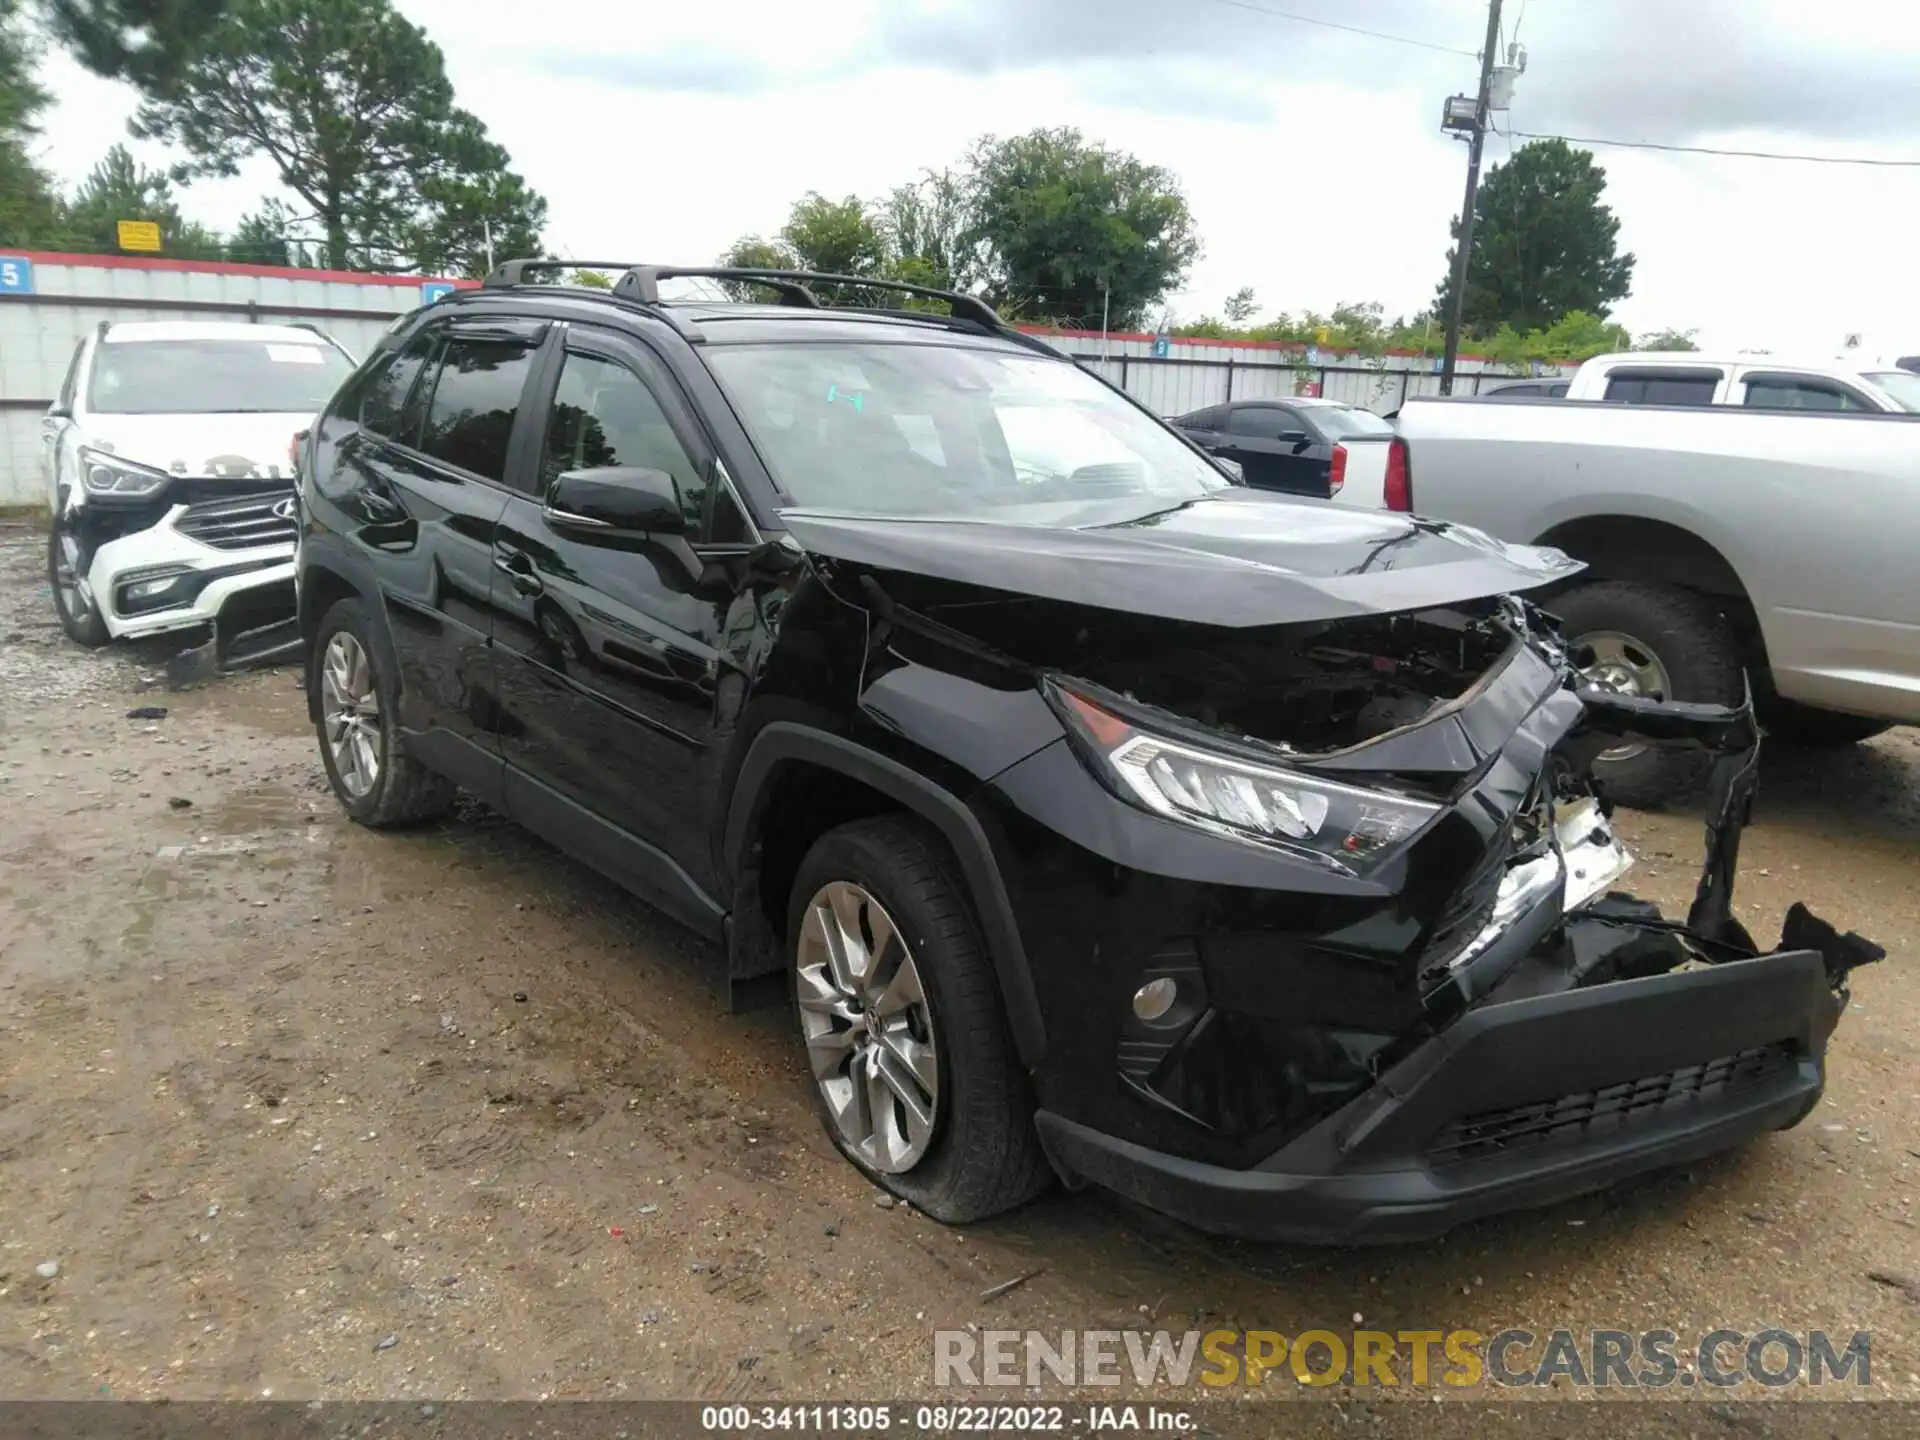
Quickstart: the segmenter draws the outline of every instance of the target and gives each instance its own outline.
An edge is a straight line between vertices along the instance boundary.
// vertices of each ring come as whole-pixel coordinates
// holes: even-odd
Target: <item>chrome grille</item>
[[[1796,1065],[1794,1045],[1783,1042],[1719,1057],[1705,1063],[1538,1102],[1463,1116],[1443,1128],[1428,1147],[1429,1160],[1438,1165],[1488,1158],[1533,1145],[1615,1133],[1708,1098],[1719,1099],[1770,1080]]]
[[[175,522],[176,531],[215,548],[225,550],[239,550],[279,544],[290,544],[296,539],[296,524],[290,513],[276,513],[290,510],[292,491],[279,491],[193,504]]]

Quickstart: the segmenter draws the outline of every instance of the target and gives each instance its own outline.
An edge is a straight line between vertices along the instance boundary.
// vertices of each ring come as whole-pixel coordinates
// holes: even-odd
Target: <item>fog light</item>
[[[1133,997],[1132,1006],[1135,1015],[1143,1021],[1152,1022],[1161,1019],[1171,1011],[1178,998],[1178,984],[1173,978],[1162,977],[1154,980],[1139,988]]]
[[[182,577],[178,575],[132,583],[126,588],[127,599],[136,601],[151,598],[162,594],[174,588]]]

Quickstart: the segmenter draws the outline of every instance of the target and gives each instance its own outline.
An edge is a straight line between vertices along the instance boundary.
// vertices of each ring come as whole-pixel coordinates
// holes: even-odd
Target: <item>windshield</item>
[[[706,358],[780,486],[802,507],[878,516],[977,518],[1036,524],[1144,516],[1228,488],[1227,476],[1157,422],[1073,364],[1041,357],[925,344],[828,344],[713,346]]]
[[[88,396],[88,410],[97,413],[142,414],[224,413],[306,413],[319,411],[351,372],[350,362],[335,346],[319,342],[233,340],[155,340],[100,344],[96,350]]]
[[[1866,373],[1863,377],[1891,397],[1906,411],[1920,413],[1920,375],[1902,370]]]
[[[1390,423],[1369,411],[1341,406],[1319,406],[1306,411],[1308,419],[1328,439],[1336,441],[1357,437],[1378,436],[1391,436],[1396,433]]]

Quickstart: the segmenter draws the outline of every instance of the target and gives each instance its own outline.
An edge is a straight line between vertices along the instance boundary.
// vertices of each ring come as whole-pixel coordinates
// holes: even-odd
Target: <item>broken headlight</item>
[[[134,464],[98,450],[84,448],[79,452],[84,486],[89,495],[96,498],[133,500],[149,498],[168,485],[171,477],[167,473]]]
[[[1433,803],[1392,793],[1343,784],[1142,728],[1084,695],[1059,686],[1052,691],[1057,707],[1117,793],[1161,815],[1235,838],[1273,844],[1356,875],[1367,873],[1421,831],[1441,810]]]

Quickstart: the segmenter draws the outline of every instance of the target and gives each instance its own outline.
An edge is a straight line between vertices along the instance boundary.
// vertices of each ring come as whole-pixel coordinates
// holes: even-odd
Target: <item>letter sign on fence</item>
[[[0,294],[21,294],[30,295],[34,293],[33,270],[31,262],[24,257],[0,254]]]

